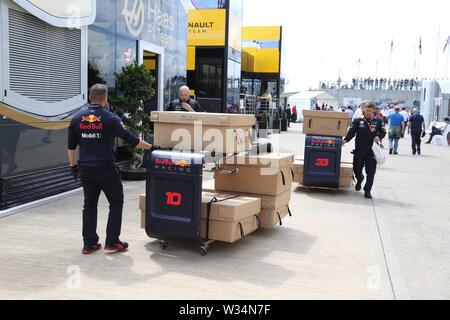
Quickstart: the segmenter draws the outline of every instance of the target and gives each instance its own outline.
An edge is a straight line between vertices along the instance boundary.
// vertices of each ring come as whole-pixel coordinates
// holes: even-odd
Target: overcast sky
[[[285,64],[284,73],[289,82],[286,91],[306,90],[310,87],[317,88],[320,81],[336,81],[340,72],[342,80],[350,80],[358,74],[358,59],[362,59],[359,68],[359,77],[389,77],[390,53],[391,40],[395,41],[392,56],[391,78],[411,78],[415,75],[420,78],[434,78],[435,72],[436,53],[438,50],[438,59],[437,78],[444,78],[449,47],[443,54],[445,42],[450,33],[450,0],[344,0],[340,1],[330,0],[311,1],[307,0],[244,0],[244,26],[283,25],[285,52]],[[422,37],[422,55],[419,55],[419,37]],[[438,40],[439,23],[440,27],[439,45]],[[450,79],[450,65],[447,74]]]

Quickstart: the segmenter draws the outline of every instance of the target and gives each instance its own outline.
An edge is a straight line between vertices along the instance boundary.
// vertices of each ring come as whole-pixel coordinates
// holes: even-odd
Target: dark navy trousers
[[[366,176],[367,179],[364,188],[365,191],[371,192],[374,180],[374,175],[375,177],[377,163],[375,158],[371,149],[362,151],[360,150],[355,150],[354,154],[353,163],[354,173],[357,181],[361,182],[364,180],[364,176],[362,172],[365,166]]]
[[[107,197],[109,204],[109,214],[106,232],[106,239],[105,243],[110,245],[114,244],[118,241],[121,230],[122,214],[124,199],[123,189],[121,177],[118,168],[114,167],[107,169],[80,168],[80,179],[83,187],[84,195],[83,224],[82,232],[84,245],[89,246],[95,245],[99,242],[99,237],[97,233],[97,209],[98,199],[102,190]]]

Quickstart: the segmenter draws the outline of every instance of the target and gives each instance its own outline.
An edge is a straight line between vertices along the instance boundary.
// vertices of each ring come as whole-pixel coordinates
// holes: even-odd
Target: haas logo
[[[122,10],[122,15],[124,15],[126,24],[128,29],[132,36],[136,37],[140,35],[143,29],[144,25],[145,14],[143,0],[134,0],[133,6],[131,10],[128,9],[128,0],[125,0],[124,4],[124,8]]]

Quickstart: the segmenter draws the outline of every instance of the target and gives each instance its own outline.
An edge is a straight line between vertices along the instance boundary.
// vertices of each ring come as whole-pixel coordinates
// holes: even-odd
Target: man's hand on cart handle
[[[379,143],[381,140],[379,136],[376,136],[374,140],[376,143]]]
[[[158,146],[154,145],[152,145],[142,140],[140,140],[139,144],[135,147],[141,149],[154,151],[157,150],[162,149]]]

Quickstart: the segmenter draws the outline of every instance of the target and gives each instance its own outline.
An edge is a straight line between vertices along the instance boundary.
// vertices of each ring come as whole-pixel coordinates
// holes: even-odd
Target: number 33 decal
[[[327,159],[317,159],[315,165],[318,166],[327,167],[329,164],[329,160]]]

